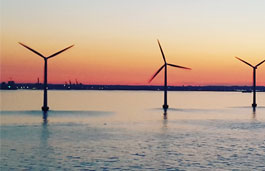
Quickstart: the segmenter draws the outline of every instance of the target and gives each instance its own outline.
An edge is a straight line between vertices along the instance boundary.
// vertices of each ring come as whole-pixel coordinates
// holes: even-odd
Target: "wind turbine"
[[[48,59],[49,59],[56,56],[57,55],[61,53],[74,46],[75,45],[72,45],[66,48],[51,55],[47,57],[44,56],[40,53],[29,47],[24,44],[19,42],[19,44],[23,46],[28,49],[34,53],[38,55],[44,59],[44,87],[43,85],[44,93],[44,98],[42,110],[43,111],[45,112],[49,110],[49,108],[47,104],[47,87],[48,89],[47,84],[47,63]]]
[[[264,60],[255,66],[254,66],[247,62],[243,60],[238,57],[234,57],[236,58],[242,62],[252,67],[253,69],[253,102],[252,107],[255,108],[256,108],[257,104],[256,103],[256,70],[258,66],[265,62],[265,60]]]
[[[166,111],[168,108],[169,107],[167,103],[167,66],[170,66],[178,68],[192,70],[189,68],[177,65],[167,63],[166,60],[165,56],[162,49],[161,45],[158,39],[157,40],[164,62],[164,66],[163,64],[158,70],[152,77],[149,81],[149,83],[153,80],[162,69],[165,68],[164,71],[165,71],[164,74],[165,74],[164,77],[164,105],[162,106],[165,112],[166,112]]]

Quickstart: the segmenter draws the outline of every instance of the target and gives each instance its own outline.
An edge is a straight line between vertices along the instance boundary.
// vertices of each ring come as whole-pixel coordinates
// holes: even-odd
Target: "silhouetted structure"
[[[136,85],[89,85],[83,84],[80,82],[78,82],[78,85],[75,84],[70,87],[66,81],[65,84],[48,84],[49,91],[50,90],[124,90],[135,91],[139,90],[150,91],[164,91],[164,86]],[[248,93],[252,92],[252,86],[168,86],[168,91],[212,91],[237,92]],[[0,89],[5,90],[15,90],[19,89],[38,90],[43,89],[43,85],[40,83],[41,84],[35,83],[16,83],[12,85],[13,89],[9,88],[8,89],[8,84],[4,82],[3,81],[0,85]],[[263,92],[265,92],[265,86],[256,86],[256,91]]]
[[[75,45],[72,45],[66,48],[51,55],[47,57],[44,56],[40,53],[27,46],[26,45],[19,42],[19,44],[23,46],[33,52],[38,55],[44,59],[44,82],[43,86],[44,94],[44,99],[43,104],[42,111],[48,111],[49,109],[49,108],[47,104],[47,88],[48,90],[47,83],[47,63],[48,59],[49,59],[56,56],[57,55],[74,46]]]
[[[247,62],[243,60],[238,57],[236,57],[237,59],[250,66],[253,68],[253,102],[252,107],[255,108],[256,108],[257,104],[256,103],[256,70],[258,66],[265,62],[265,60],[264,60],[255,66],[254,66]]]
[[[185,67],[172,64],[167,63],[166,60],[166,59],[161,46],[159,40],[157,40],[164,62],[164,65],[159,68],[158,70],[152,77],[149,81],[149,83],[151,82],[162,69],[165,68],[164,77],[164,105],[162,106],[165,112],[166,112],[167,108],[168,110],[167,97],[167,88],[168,90],[167,83],[167,65],[174,67],[185,69],[189,69],[190,71],[190,68]]]
[[[8,83],[4,82],[3,81],[0,85],[0,89],[7,90],[16,90],[17,88],[15,81],[8,81]]]

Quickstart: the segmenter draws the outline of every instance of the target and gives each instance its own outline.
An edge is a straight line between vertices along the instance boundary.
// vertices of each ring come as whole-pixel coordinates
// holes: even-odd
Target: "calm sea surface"
[[[115,170],[233,170],[265,170],[265,93],[259,92],[257,96],[258,107],[255,113],[251,109],[252,93],[230,92],[169,92],[169,109],[167,113],[167,118],[164,118],[162,109],[163,99],[163,92],[145,91],[48,91],[50,109],[47,122],[43,122],[41,109],[42,103],[42,91],[29,91],[17,90],[15,91],[1,91],[1,130],[1,151],[0,170]]]

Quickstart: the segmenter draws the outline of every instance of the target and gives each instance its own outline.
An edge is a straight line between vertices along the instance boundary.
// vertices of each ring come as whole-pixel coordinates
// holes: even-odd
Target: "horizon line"
[[[167,86],[176,87],[186,87],[191,86],[196,87],[217,86],[221,86],[225,87],[234,86],[245,87],[252,86],[250,82],[249,85],[245,84],[206,84],[200,85],[192,84],[174,85],[169,85]],[[162,85],[157,84],[153,85],[147,84],[102,84],[80,83],[76,84],[74,81],[71,85],[84,85],[90,86],[94,85],[99,86],[164,86],[161,84]],[[37,84],[39,83],[33,82],[15,82],[14,80],[15,84]],[[62,83],[48,83],[48,85],[70,85],[69,82],[68,84]],[[265,87],[265,85],[256,85],[260,87]],[[9,81],[6,82],[4,81],[2,81],[1,84],[4,82],[7,84],[8,84]],[[43,84],[41,81],[39,84]],[[13,81],[12,79],[11,81]]]

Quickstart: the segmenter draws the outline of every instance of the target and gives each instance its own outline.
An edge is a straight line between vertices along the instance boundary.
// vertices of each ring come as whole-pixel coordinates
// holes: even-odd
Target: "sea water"
[[[230,170],[265,170],[265,92],[257,92],[257,108],[254,112],[251,107],[252,99],[252,93],[230,92],[178,92],[172,91],[168,92],[168,100],[169,108],[166,117],[162,109],[163,102],[163,91],[48,91],[48,102],[50,110],[46,121],[42,119],[43,114],[40,110],[42,105],[42,91],[34,90],[25,90],[5,91],[1,90],[1,130],[1,151],[0,170],[116,170]]]

